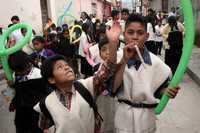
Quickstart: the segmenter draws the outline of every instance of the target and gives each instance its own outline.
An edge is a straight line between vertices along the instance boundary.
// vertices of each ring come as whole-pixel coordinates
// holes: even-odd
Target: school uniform
[[[84,51],[87,47],[88,49],[89,47],[89,43],[90,43],[89,41],[90,39],[88,35],[87,36],[85,32],[84,31],[81,35],[79,49],[79,53],[81,60],[81,73],[86,75],[87,76],[92,76],[92,67],[88,62],[86,59],[86,57],[90,55],[87,55],[84,53]]]
[[[55,126],[55,133],[94,133],[94,125],[95,121],[94,112],[92,108],[90,106],[85,100],[78,92],[73,85],[72,89],[72,93],[71,95],[70,106],[68,102],[68,104],[63,104],[61,99],[63,99],[58,95],[57,91],[54,91],[46,97],[45,103],[47,108],[53,119]],[[93,77],[88,78],[83,80],[79,80],[79,82],[83,84],[84,87],[88,89],[90,93],[94,96],[93,87]],[[41,113],[41,109],[38,103],[34,108],[36,111]]]
[[[35,52],[30,55],[31,61],[32,59],[32,65],[33,63],[35,67],[40,68],[42,64],[43,61],[47,58],[55,54],[54,53],[52,50],[48,49],[41,49],[43,50],[39,52]]]
[[[11,104],[13,104],[16,109],[15,118],[16,133],[42,133],[42,131],[38,126],[39,114],[35,111],[33,110],[33,106],[46,94],[45,85],[45,83],[41,78],[40,70],[36,68],[33,67],[29,73],[28,75],[23,76],[19,76],[15,75],[15,82],[13,86],[16,92],[14,97],[12,100]]]
[[[149,37],[147,41],[146,40],[145,44],[148,50],[155,54],[156,56],[157,52],[157,51],[155,39],[156,38],[155,34],[153,30],[153,25],[151,23],[147,23],[147,32],[149,33]]]
[[[155,93],[161,85],[164,86],[163,84],[167,80],[171,73],[170,68],[165,64],[156,56],[150,52],[145,48],[143,56],[145,64],[138,63],[138,60],[129,60],[127,66],[126,64],[125,70],[123,76],[123,82],[122,89],[118,90],[117,97],[119,102],[118,103],[115,116],[115,123],[116,133],[154,133],[156,129],[156,117],[154,112],[154,108],[147,108],[139,107],[140,103],[142,103],[154,106],[157,100],[154,96]],[[119,63],[123,55],[123,51],[119,51],[117,57]]]
[[[155,26],[156,34],[156,44],[157,54],[161,55],[161,52],[163,44],[163,39],[161,33],[161,29],[163,28],[162,24],[161,26],[157,25]]]

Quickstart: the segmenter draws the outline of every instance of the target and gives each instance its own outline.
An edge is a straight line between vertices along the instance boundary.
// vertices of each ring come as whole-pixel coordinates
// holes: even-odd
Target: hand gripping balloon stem
[[[139,57],[141,62],[142,62],[143,67],[146,68],[146,66],[143,58],[139,49],[137,45],[134,46]]]
[[[177,69],[174,76],[173,76],[172,80],[169,85],[170,88],[176,87],[182,79],[183,76],[186,69],[187,65],[189,61],[190,55],[191,55],[194,42],[194,33],[195,35],[194,28],[194,21],[192,9],[192,5],[190,0],[181,0],[181,6],[183,11],[185,24],[186,30],[185,38],[184,39],[183,52]],[[157,115],[161,113],[163,111],[169,100],[169,97],[167,95],[163,95],[160,102],[158,106],[156,107],[155,112]]]
[[[0,35],[0,56],[4,71],[6,76],[8,80],[12,80],[12,73],[10,69],[9,68],[8,64],[8,60],[7,60],[9,55],[16,52],[17,51],[21,49],[24,45],[28,43],[31,38],[32,34],[32,29],[29,25],[22,23],[18,24],[16,24],[12,26],[5,31],[1,37]],[[7,38],[10,34],[11,33],[16,30],[22,28],[26,28],[27,30],[26,36],[22,39],[16,44],[13,47],[6,49],[5,46]]]

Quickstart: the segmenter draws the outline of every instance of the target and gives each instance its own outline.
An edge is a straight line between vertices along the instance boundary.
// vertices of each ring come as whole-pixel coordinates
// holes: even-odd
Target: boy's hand
[[[178,92],[181,88],[178,86],[174,88],[167,88],[167,90],[165,92],[166,95],[170,97],[168,98],[175,98]]]
[[[109,29],[106,30],[106,34],[110,43],[115,42],[113,43],[118,42],[120,34],[121,34],[121,27],[119,23],[114,23],[116,24],[112,24],[114,25]]]
[[[127,63],[129,59],[134,57],[137,53],[134,45],[130,44],[129,44],[125,46],[123,50],[123,59],[125,62],[126,63]]]

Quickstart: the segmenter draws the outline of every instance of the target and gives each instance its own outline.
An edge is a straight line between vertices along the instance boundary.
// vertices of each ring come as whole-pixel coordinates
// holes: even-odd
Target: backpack
[[[98,112],[98,109],[96,104],[91,94],[80,82],[76,81],[73,83],[75,88],[79,93],[81,95],[94,111],[95,121],[95,133],[99,132],[101,128],[101,123],[102,125],[103,120],[101,116]],[[39,104],[41,111],[46,118],[48,118],[47,124],[48,123],[47,127],[44,128],[48,128],[54,125],[54,122],[51,115],[48,110],[46,106],[45,101],[47,96],[45,97],[41,100]]]

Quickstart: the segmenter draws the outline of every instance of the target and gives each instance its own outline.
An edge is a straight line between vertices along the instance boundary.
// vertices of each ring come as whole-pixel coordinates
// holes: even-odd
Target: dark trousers
[[[182,54],[182,50],[176,50],[166,49],[165,52],[165,63],[171,68],[173,75],[175,73],[177,68]]]
[[[21,107],[16,109],[15,119],[16,133],[43,133],[42,129],[41,129],[38,127],[39,113],[38,113],[31,108],[25,107]]]
[[[163,42],[156,42],[157,52],[158,55],[161,55],[162,48],[163,44]]]

